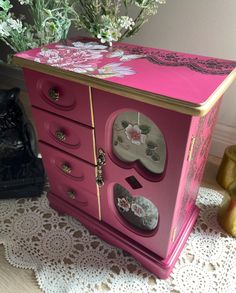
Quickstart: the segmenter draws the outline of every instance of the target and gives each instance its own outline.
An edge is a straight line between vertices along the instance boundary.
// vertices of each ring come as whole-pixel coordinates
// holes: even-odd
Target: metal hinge
[[[172,232],[172,237],[171,238],[172,242],[174,242],[176,238],[177,227],[175,227]]]
[[[188,158],[188,159],[186,160],[191,161],[193,157],[193,152],[194,146],[196,139],[196,137],[192,137],[189,149]]]

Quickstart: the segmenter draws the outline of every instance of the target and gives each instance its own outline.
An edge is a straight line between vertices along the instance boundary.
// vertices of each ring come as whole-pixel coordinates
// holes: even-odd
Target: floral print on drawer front
[[[140,54],[126,54],[123,50],[109,51],[109,48],[96,42],[89,42],[85,43],[77,41],[66,45],[60,44],[51,45],[50,47],[43,47],[33,58],[34,61],[52,66],[79,73],[87,74],[88,75],[103,79],[111,77],[124,77],[127,75],[132,75],[136,73],[131,67],[123,65],[125,62],[131,60],[144,57]],[[106,60],[106,63],[102,62],[105,56]],[[28,58],[32,59],[29,55]]]
[[[121,161],[130,163],[138,161],[143,165],[145,169],[155,174],[159,174],[163,173],[165,165],[166,157],[166,146],[163,135],[159,129],[154,122],[144,115],[138,112],[124,112],[118,115],[113,124],[112,135],[112,144],[113,152]]]

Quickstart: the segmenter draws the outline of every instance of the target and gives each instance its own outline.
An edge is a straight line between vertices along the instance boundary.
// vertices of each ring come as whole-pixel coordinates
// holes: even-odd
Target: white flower
[[[141,143],[145,143],[146,135],[142,134],[141,131],[141,130],[138,125],[132,125],[130,124],[126,127],[125,132],[125,133],[127,137],[133,144],[140,145]]]
[[[118,198],[118,204],[117,204],[119,208],[126,212],[128,212],[130,209],[130,204],[127,199],[123,197],[124,198]]]
[[[76,46],[75,47],[69,46],[60,45],[56,45],[56,48],[61,49],[67,49],[71,50],[70,53],[74,52],[74,55],[78,54],[81,56],[83,55],[85,58],[87,55],[87,60],[95,59],[99,59],[103,57],[103,53],[108,51],[104,49],[98,49],[103,47],[107,48],[107,46],[99,45],[99,44],[93,47],[92,45],[88,46],[88,48],[86,48],[86,43],[84,43],[76,42],[72,44]],[[84,45],[84,46],[82,45],[83,43]],[[95,49],[96,47],[97,49]]]
[[[18,2],[22,5],[27,5],[31,4],[31,0],[18,0]]]
[[[142,206],[136,203],[132,203],[131,208],[131,209],[134,213],[136,216],[141,217],[145,217],[146,214],[145,211]]]
[[[11,27],[8,25],[6,21],[4,21],[0,23],[0,36],[5,37],[11,36],[10,35]]]
[[[46,50],[41,50],[39,54],[41,56],[48,58],[52,58],[56,59],[59,58],[59,51],[55,49],[50,49]]]
[[[123,77],[127,75],[132,75],[136,73],[129,67],[120,65],[123,63],[109,63],[98,69],[99,74],[110,75],[110,76]]]
[[[122,61],[128,61],[140,58],[145,57],[145,55],[137,54],[133,54],[125,55],[125,52],[122,50],[117,50],[113,51],[113,52],[106,55],[107,58],[119,58],[121,62]]]
[[[97,38],[100,39],[101,43],[108,43],[110,47],[111,45],[112,47],[112,42],[117,41],[118,41],[121,36],[121,31],[120,33],[121,28],[119,26],[115,21],[113,23],[111,19],[110,21],[111,22],[106,24],[104,23],[97,34]],[[109,19],[108,17],[107,19]]]
[[[19,33],[23,32],[23,27],[22,22],[18,19],[16,20],[12,18],[8,18],[10,19],[7,19],[7,22],[10,27],[14,30],[15,30]]]
[[[135,4],[139,7],[143,8],[154,9],[158,7],[158,4],[165,4],[166,2],[166,0],[135,0]]]
[[[113,51],[113,52],[106,55],[106,57],[111,58],[122,57],[124,55],[124,51],[122,50],[117,50]]]
[[[83,64],[79,65],[73,69],[74,72],[81,73],[87,73],[92,72],[96,69],[91,65],[87,64],[88,65],[81,65]]]
[[[89,50],[100,50],[107,49],[107,46],[103,45],[98,44],[100,43],[94,42],[89,42],[85,43],[77,41],[72,43],[76,48]],[[106,53],[106,50],[105,51]]]
[[[132,28],[135,24],[132,18],[128,16],[121,16],[118,21],[119,25],[123,28],[131,30]]]

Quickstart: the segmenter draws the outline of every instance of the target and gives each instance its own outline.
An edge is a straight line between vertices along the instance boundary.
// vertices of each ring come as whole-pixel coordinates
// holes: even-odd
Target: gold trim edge
[[[36,62],[31,60],[24,59],[15,55],[13,58],[13,63],[21,67],[41,72],[46,74],[50,74],[55,76],[61,78],[102,90],[115,94],[121,95],[125,97],[150,104],[155,106],[159,106],[163,108],[176,111],[185,114],[193,116],[204,116],[214,105],[222,96],[227,89],[232,83],[236,78],[236,68],[233,70],[207,100],[201,105],[188,102],[184,102],[179,100],[156,94],[121,85],[116,84],[112,82],[94,77],[81,74],[70,71],[65,70]]]
[[[95,126],[95,121],[94,114],[92,89],[90,85],[88,89],[89,91],[90,108],[91,118],[91,122],[94,129]],[[94,180],[96,181],[97,171],[97,163],[96,146],[96,142],[95,129],[92,130],[93,148],[94,161],[95,167],[95,176]],[[98,218],[100,222],[102,219],[101,207],[100,190],[97,184],[96,185],[97,196],[98,208]]]

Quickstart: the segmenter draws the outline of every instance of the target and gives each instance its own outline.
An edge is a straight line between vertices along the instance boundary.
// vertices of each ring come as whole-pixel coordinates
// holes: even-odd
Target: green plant
[[[75,26],[79,29],[85,29],[90,32],[91,35],[99,39],[103,43],[107,43],[111,46],[113,41],[118,41],[131,36],[137,33],[145,22],[147,21],[149,16],[157,14],[159,4],[165,4],[165,0],[75,0],[72,5],[74,12],[74,20]],[[131,9],[136,11],[136,17],[133,18],[129,16]]]
[[[16,16],[12,11],[13,6],[9,0],[0,0],[0,39],[5,43],[15,52],[25,51],[25,50],[40,46],[48,43],[61,40],[66,38],[71,22],[69,15],[70,11],[70,7],[67,0],[18,0],[21,5],[26,5],[31,19],[26,19],[25,16]]]

